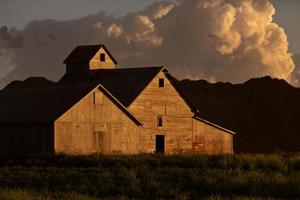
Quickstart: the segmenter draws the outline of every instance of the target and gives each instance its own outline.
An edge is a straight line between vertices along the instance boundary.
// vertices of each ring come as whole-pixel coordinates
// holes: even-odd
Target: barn
[[[153,153],[169,154],[190,152],[212,154],[233,154],[233,137],[235,133],[201,118],[201,114],[195,110],[189,100],[176,84],[175,80],[165,67],[117,68],[117,63],[112,55],[104,45],[77,46],[65,60],[66,72],[56,85],[46,87],[28,87],[5,89],[0,92],[0,154],[4,155],[19,154],[52,154],[63,153],[73,155],[82,155],[98,153],[109,154],[120,153],[124,154]]]

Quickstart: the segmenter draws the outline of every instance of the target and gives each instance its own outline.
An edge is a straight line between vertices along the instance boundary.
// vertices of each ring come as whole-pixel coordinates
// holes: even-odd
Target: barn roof
[[[117,64],[117,62],[108,50],[103,44],[98,44],[100,45],[85,45],[77,46],[69,55],[63,62],[63,63],[68,64],[75,63],[80,64],[84,64],[89,62],[95,55],[99,50],[101,48],[103,48],[110,57],[114,63],[115,64]]]
[[[165,75],[175,89],[181,97],[190,108],[192,112],[195,112],[197,110],[193,104],[191,102],[187,96],[184,92],[178,85],[178,80],[169,73],[168,72],[165,68],[163,71]]]
[[[194,118],[195,119],[202,122],[206,124],[214,127],[218,129],[226,132],[230,134],[236,134],[236,133],[230,130],[220,126],[204,119],[198,115],[195,115]]]
[[[164,67],[145,67],[143,68],[129,68],[107,69],[103,69],[91,70],[88,74],[77,77],[71,76],[66,73],[58,83],[65,84],[70,84],[74,83],[83,82],[94,83],[103,85],[113,95],[127,108],[152,80]]]
[[[54,120],[73,105],[86,95],[90,91],[93,89],[93,86],[80,85],[82,86],[77,86],[51,87],[35,88],[17,89],[13,89],[3,90],[0,94],[0,123],[8,123],[13,122],[17,123],[22,122],[50,122]]]
[[[72,107],[83,98],[92,91],[97,88],[101,90],[114,103],[131,119],[138,125],[141,125],[141,122],[127,110],[124,106],[119,103],[117,99],[111,95],[103,86],[99,85],[85,84],[80,85],[64,86],[37,88],[15,89],[10,89],[4,90],[0,92],[0,124],[23,123],[36,123],[53,122],[60,116]]]
[[[188,98],[178,85],[178,80],[169,74],[167,70],[161,66],[159,67],[103,69],[91,70],[86,74],[82,74],[78,77],[66,74],[61,79],[56,87],[29,88],[21,89],[7,89],[0,93],[0,123],[11,122],[25,122],[29,121],[42,122],[48,122],[56,119],[91,91],[96,86],[130,118],[138,125],[142,124],[134,115],[127,110],[127,108],[137,97],[161,70],[164,73],[179,94],[195,114],[194,118],[229,133],[233,134],[235,133],[203,119],[196,110]]]
[[[194,116],[193,118],[197,120],[207,124],[221,130],[231,134],[235,134],[236,133],[232,131],[222,127],[218,125],[204,119],[198,111],[197,109],[191,102],[185,93],[178,85],[179,85],[178,83],[179,81],[170,74],[168,73],[166,69],[164,69],[165,74],[168,79],[169,80],[176,90],[186,103],[191,109],[194,114]]]

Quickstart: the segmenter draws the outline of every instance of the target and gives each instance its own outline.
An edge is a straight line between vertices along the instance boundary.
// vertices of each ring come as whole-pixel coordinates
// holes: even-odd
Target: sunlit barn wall
[[[129,107],[129,110],[139,118],[143,123],[143,129],[139,134],[139,142],[138,147],[140,152],[151,153],[155,152],[156,144],[156,135],[165,135],[165,153],[167,154],[191,152],[205,153],[210,154],[233,153],[232,144],[232,134],[194,119],[194,114],[190,108],[168,79],[163,72],[160,72],[150,83]],[[198,148],[196,144],[199,137],[196,136],[204,137],[202,147]],[[162,117],[163,124],[160,128],[158,125],[158,117]],[[159,87],[159,79],[164,79],[164,87]]]
[[[137,125],[123,112],[108,98],[99,90],[95,90],[84,98],[77,104],[55,121],[55,153],[78,154],[88,154],[99,153],[108,154],[117,153],[132,154],[138,152],[137,146],[138,142],[139,126]]]

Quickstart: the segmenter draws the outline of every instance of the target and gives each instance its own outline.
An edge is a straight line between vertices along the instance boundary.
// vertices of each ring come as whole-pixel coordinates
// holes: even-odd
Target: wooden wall
[[[155,139],[156,135],[165,135],[165,154],[191,152],[208,153],[212,154],[232,152],[232,135],[226,132],[209,125],[196,121],[193,117],[194,115],[190,108],[178,93],[173,86],[165,76],[163,72],[160,72],[129,107],[129,110],[139,118],[143,123],[144,130],[139,135],[139,142],[138,147],[140,152],[151,153],[155,152],[156,144]],[[205,149],[200,151],[195,145],[199,140],[201,135],[205,135],[205,139],[204,141],[206,145]],[[158,127],[157,116],[161,116],[163,120],[163,127]],[[159,79],[164,78],[164,87],[159,87]],[[222,143],[222,147],[218,146]]]
[[[53,124],[8,124],[4,125],[0,125],[0,155],[15,155],[50,154],[54,152],[53,141]]]
[[[233,135],[206,123],[198,120],[197,119],[193,119],[194,123],[194,128],[193,145],[193,149],[197,152],[209,154],[232,154],[233,152]]]
[[[173,153],[190,149],[192,148],[192,135],[193,125],[192,118],[193,114],[188,106],[180,96],[165,76],[163,72],[160,72],[129,107],[129,110],[139,118],[143,123],[144,129],[140,135],[139,144],[139,150],[142,152],[153,153],[155,150],[155,136],[160,134],[165,135],[165,139],[166,143],[165,150],[166,153]],[[163,120],[163,127],[157,127],[157,116],[161,116]],[[164,87],[159,87],[159,79],[164,78]]]
[[[137,142],[138,138],[137,136],[139,127],[122,111],[109,99],[99,90],[97,89],[84,98],[58,119],[55,123],[55,149],[56,153],[77,154],[106,153],[104,154],[119,153],[130,154],[137,153]]]
[[[111,69],[116,67],[116,66],[113,61],[107,53],[102,47],[90,61],[89,63],[90,69]],[[105,53],[105,62],[100,62],[100,55],[101,53]]]

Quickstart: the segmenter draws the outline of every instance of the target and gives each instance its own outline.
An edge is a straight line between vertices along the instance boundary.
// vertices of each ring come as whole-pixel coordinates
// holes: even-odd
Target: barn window
[[[158,116],[157,121],[157,125],[158,127],[162,127],[163,125],[163,123],[162,116]]]
[[[100,53],[100,60],[101,62],[105,62],[105,53]]]
[[[161,78],[159,80],[159,87],[164,87],[164,80],[165,79]]]

